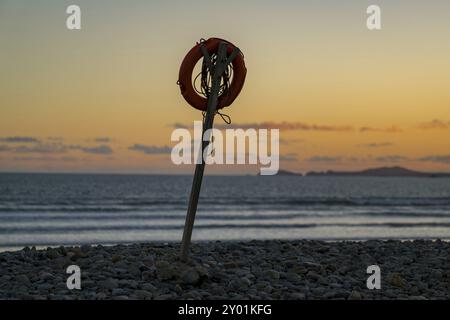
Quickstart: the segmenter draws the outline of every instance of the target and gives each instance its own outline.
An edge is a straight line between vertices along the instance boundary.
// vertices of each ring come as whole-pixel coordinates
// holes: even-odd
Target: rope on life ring
[[[228,41],[217,38],[211,38],[207,40],[202,40],[191,49],[184,58],[179,71],[179,78],[177,82],[180,88],[181,93],[186,101],[193,107],[202,111],[206,111],[208,103],[208,81],[206,80],[207,74],[206,69],[208,65],[204,63],[202,67],[202,73],[195,78],[202,75],[202,90],[197,90],[192,80],[194,68],[199,60],[204,57],[201,50],[202,46],[207,50],[209,56],[213,57],[217,54],[220,42],[225,42],[228,44],[227,49],[227,55],[230,56],[237,47]],[[243,55],[240,50],[231,63],[231,71],[225,72],[224,81],[224,85],[219,95],[218,104],[216,110],[218,110],[231,105],[242,90],[244,84],[247,71],[245,65]],[[228,81],[232,74],[231,82]]]

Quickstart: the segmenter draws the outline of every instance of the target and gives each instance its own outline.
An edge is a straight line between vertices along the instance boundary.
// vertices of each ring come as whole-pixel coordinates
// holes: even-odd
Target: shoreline
[[[329,239],[323,238],[311,239],[313,238],[295,239],[288,238],[282,239],[245,239],[209,240],[207,239],[193,240],[193,243],[203,244],[216,243],[232,243],[245,242],[278,241],[294,242],[297,241],[318,241],[328,243],[353,242],[382,241],[396,241],[400,242],[421,241],[438,241],[450,243],[450,238],[438,238],[434,237],[418,238],[405,237],[393,238],[389,237],[383,238],[364,238],[330,238]],[[94,248],[98,246],[105,247],[126,246],[150,244],[159,245],[176,245],[181,243],[181,240],[152,240],[148,241],[142,240],[144,241],[126,242],[106,242],[91,244],[93,243],[80,243],[58,244],[48,244],[30,245],[12,246],[0,247],[0,254],[5,253],[13,253],[25,250],[45,250],[49,248],[54,249],[61,247],[69,248],[87,246]]]
[[[395,238],[387,237],[365,238],[367,237],[355,238],[303,238],[299,239],[295,238],[265,239],[245,239],[247,238],[239,239],[231,239],[211,240],[207,239],[193,240],[193,243],[203,244],[214,243],[236,243],[240,242],[283,241],[291,242],[298,241],[318,241],[328,243],[353,242],[382,241],[397,241],[401,242],[416,241],[438,241],[450,243],[450,238],[436,237],[424,237],[420,238],[406,237],[399,237]],[[93,248],[100,246],[104,247],[125,246],[150,244],[163,245],[176,245],[181,243],[181,240],[152,240],[148,241],[142,240],[144,241],[124,242],[116,242],[114,241],[91,244],[93,243],[79,243],[57,244],[52,244],[24,245],[0,247],[0,254],[5,252],[12,253],[33,248],[37,250],[45,250],[48,248],[58,248],[62,246],[67,248],[74,247],[89,246]]]
[[[0,299],[194,299],[364,299],[450,299],[450,245],[449,241],[413,240],[322,241],[316,240],[266,240],[232,241],[197,241],[193,243],[190,257],[186,264],[178,259],[179,243],[166,241],[125,245],[97,246],[83,245],[79,247],[58,247],[41,250],[26,248],[19,251],[0,252]],[[81,270],[81,290],[68,290],[66,284],[67,275],[66,268],[70,265],[78,265]],[[378,265],[381,270],[381,290],[369,290],[365,284],[369,275],[366,271],[369,265]]]

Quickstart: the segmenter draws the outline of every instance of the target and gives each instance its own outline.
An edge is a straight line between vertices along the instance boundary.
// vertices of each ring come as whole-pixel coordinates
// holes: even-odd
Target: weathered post
[[[207,102],[206,114],[203,121],[202,136],[202,143],[198,158],[200,162],[196,164],[186,217],[182,240],[180,256],[182,260],[186,260],[188,256],[194,223],[205,166],[204,155],[210,142],[211,137],[204,134],[213,127],[214,117],[217,111],[219,100],[219,96],[223,74],[228,66],[236,57],[240,50],[235,47],[228,58],[227,53],[229,43],[221,40],[216,54],[217,58],[213,60],[205,46],[201,43],[200,48],[204,61],[208,68],[211,79],[211,85]]]

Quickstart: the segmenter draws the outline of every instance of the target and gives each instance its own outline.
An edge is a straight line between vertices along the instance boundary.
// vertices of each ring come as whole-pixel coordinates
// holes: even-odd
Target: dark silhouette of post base
[[[202,146],[200,152],[199,158],[200,162],[196,165],[189,202],[184,229],[181,247],[181,260],[187,260],[189,249],[198,202],[202,182],[205,166],[204,157],[203,159],[204,153],[211,141],[203,141],[204,134],[207,130],[212,129],[215,114],[218,103],[219,93],[222,77],[223,74],[228,65],[235,57],[239,50],[233,51],[231,55],[227,59],[227,43],[221,42],[219,46],[216,63],[217,64],[213,65],[210,57],[205,47],[200,47],[204,56],[204,60],[208,65],[212,78],[211,89],[211,93],[208,100],[206,115],[203,122]]]

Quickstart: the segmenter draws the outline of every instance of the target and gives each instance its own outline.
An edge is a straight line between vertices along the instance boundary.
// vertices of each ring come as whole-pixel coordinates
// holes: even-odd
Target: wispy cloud
[[[94,141],[100,143],[108,143],[112,141],[113,140],[109,137],[98,137],[94,138]]]
[[[87,147],[86,147],[81,146],[77,149],[85,153],[92,154],[112,154],[113,152],[113,150],[107,145],[99,145],[101,146]]]
[[[67,151],[67,150],[66,146],[59,144],[39,144],[30,146],[25,145],[19,146],[12,149],[15,153],[38,153],[42,154],[59,153],[63,153]]]
[[[374,157],[371,156],[367,157],[350,156],[346,157],[342,156],[326,156],[321,155],[317,156],[313,156],[305,160],[309,162],[323,163],[346,162],[359,162],[357,163],[371,162],[390,163],[406,161],[410,161],[411,159],[409,157],[400,155],[390,155]]]
[[[397,155],[392,155],[379,156],[375,157],[371,156],[366,157],[350,156],[346,157],[342,156],[333,156],[319,155],[311,157],[304,159],[309,162],[320,163],[357,162],[361,163],[370,162],[378,162],[383,164],[415,161],[428,162],[440,163],[445,164],[450,164],[450,155],[434,155],[426,156],[419,158],[415,158],[409,157],[405,155]],[[280,155],[280,160],[289,161],[298,161],[297,154],[287,154],[285,155]]]
[[[290,139],[280,138],[279,141],[280,144],[283,145],[292,145],[302,143],[306,141],[303,139]]]
[[[1,137],[0,140],[1,142],[12,143],[38,143],[41,141],[38,139],[33,137],[25,136],[11,136],[7,137]]]
[[[54,142],[62,142],[64,140],[63,137],[52,136],[48,136],[50,137],[47,137],[47,140]]]
[[[418,125],[419,128],[422,129],[450,129],[450,121],[434,119],[434,120],[428,122],[424,122]]]
[[[290,122],[284,121],[282,122],[263,122],[245,123],[219,124],[215,125],[215,128],[220,129],[278,129],[286,131],[327,131],[329,132],[352,131],[353,127],[344,125],[342,126],[327,125],[309,124],[301,122]],[[183,128],[188,129],[192,127],[181,123],[175,123],[170,126],[177,128]]]
[[[360,127],[359,131],[363,133],[370,132],[375,132],[394,133],[398,133],[403,131],[402,129],[396,126],[385,127],[385,128],[376,127],[362,126],[364,127]]]
[[[129,150],[141,152],[147,154],[170,154],[172,150],[173,149],[168,146],[157,146],[149,145],[135,144],[127,148],[129,149]]]
[[[271,122],[249,123],[235,123],[230,125],[224,124],[218,124],[217,128],[221,129],[225,129],[229,128],[238,129],[238,128],[247,129],[251,128],[258,129],[278,129],[286,131],[331,131],[329,132],[350,131],[354,129],[350,126],[341,126],[327,125],[309,124],[301,122],[290,122],[285,121],[281,122]]]
[[[46,161],[44,162],[51,161],[56,161],[71,162],[75,162],[79,160],[78,158],[72,157],[49,157],[43,156],[45,157],[14,157],[13,159],[16,161]]]
[[[8,145],[0,145],[0,152],[11,152],[19,154],[60,154],[65,153],[72,150],[76,150],[80,151],[84,153],[95,154],[110,154],[114,152],[109,146],[105,145],[92,146],[72,145],[68,145],[56,142],[57,143],[41,143],[29,145],[10,146]]]
[[[428,162],[442,163],[446,164],[450,164],[450,155],[433,155],[424,157],[418,159],[419,161]]]
[[[177,122],[175,123],[174,123],[168,126],[171,127],[172,127],[176,129],[188,129],[192,128],[187,125]]]
[[[297,154],[291,153],[290,154],[280,155],[279,159],[280,161],[293,162],[298,161],[298,159]]]
[[[375,161],[385,163],[401,162],[410,160],[408,157],[400,155],[388,155],[386,156],[380,156],[375,158]]]
[[[333,162],[338,162],[342,160],[342,157],[338,156],[315,156],[305,159],[309,162],[324,162],[328,163]]]
[[[358,147],[373,148],[377,148],[390,147],[394,145],[393,143],[388,142],[385,142],[381,143],[375,143],[359,144]]]
[[[284,131],[307,131],[330,132],[347,132],[356,130],[353,126],[347,125],[337,125],[315,124],[311,124],[303,122],[293,122],[285,121],[279,122],[263,121],[265,122],[241,123],[237,123],[227,124],[219,123],[215,125],[215,128],[220,129],[278,129]],[[358,128],[359,132],[365,133],[370,132],[398,133],[403,131],[402,129],[394,125],[389,127],[380,127],[362,126]],[[180,123],[173,123],[170,127],[177,128],[191,129],[192,126]]]

